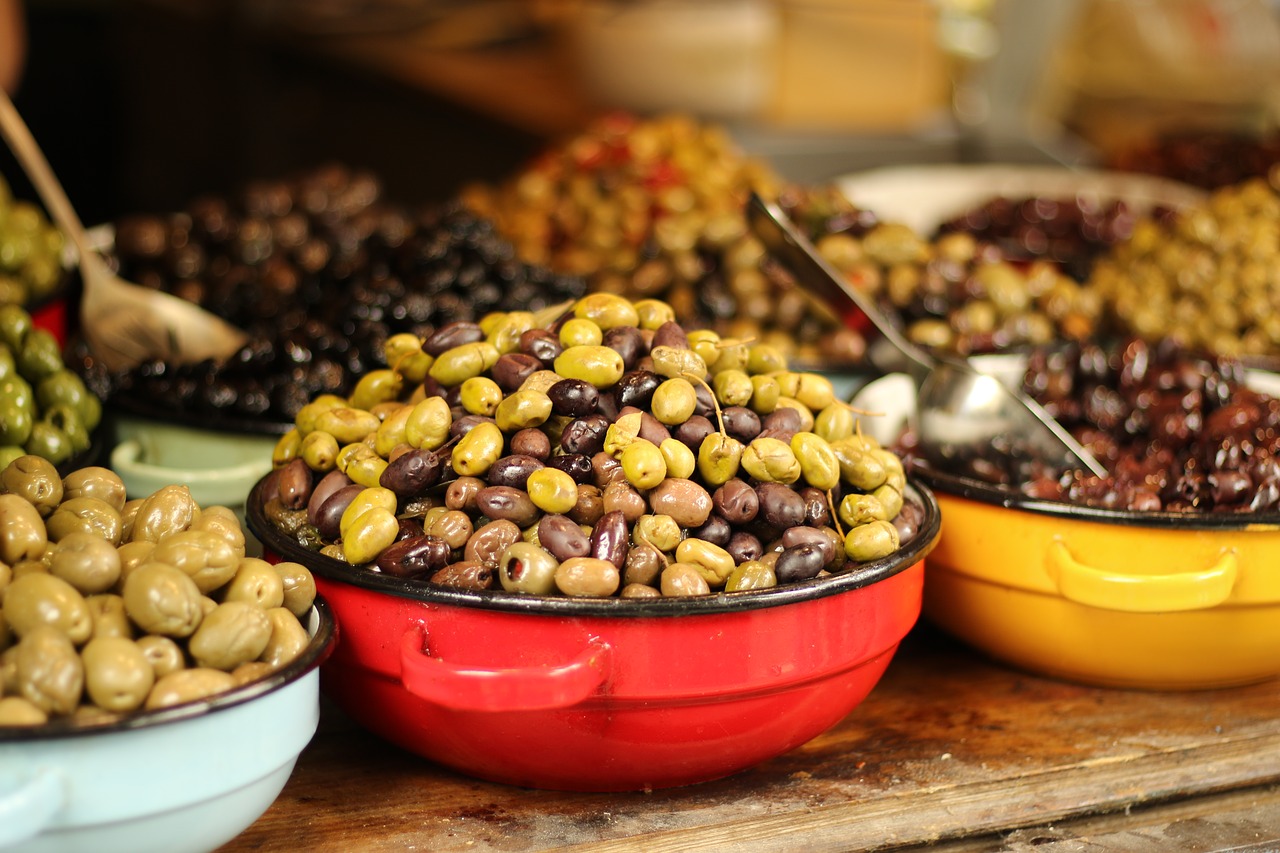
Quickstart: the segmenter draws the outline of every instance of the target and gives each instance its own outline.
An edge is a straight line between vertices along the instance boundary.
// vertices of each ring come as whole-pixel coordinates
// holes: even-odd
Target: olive
[[[379,554],[396,541],[399,525],[393,512],[382,506],[372,506],[353,518],[342,537],[342,552],[347,562],[356,565],[372,562]]]
[[[449,406],[442,398],[429,396],[415,404],[405,424],[405,434],[407,442],[416,448],[432,450],[438,449],[449,438],[453,419]]]
[[[491,521],[477,529],[467,541],[464,550],[464,561],[477,562],[489,568],[496,569],[502,555],[508,547],[521,539],[521,529],[513,522],[502,519]]]
[[[724,585],[735,566],[732,556],[721,547],[699,539],[689,538],[680,542],[676,550],[676,559],[678,564],[690,565],[695,568],[711,588],[719,588]]]
[[[10,630],[22,637],[41,626],[48,626],[56,629],[77,644],[85,642],[92,634],[93,620],[84,596],[65,580],[47,573],[36,572],[14,577],[5,590],[3,601],[3,616]]]
[[[682,527],[688,528],[701,526],[709,516],[712,510],[712,498],[701,485],[692,480],[669,477],[649,492],[648,500],[654,514],[664,514],[670,516]]]
[[[621,355],[608,347],[598,346],[576,346],[565,349],[563,353],[555,359],[554,365],[555,373],[565,378],[583,380],[598,389],[611,387],[620,379],[626,368]]]
[[[556,589],[556,577],[559,565],[557,559],[537,545],[523,542],[517,542],[508,547],[499,560],[498,567],[498,578],[503,588],[508,591],[539,595],[547,595]]]
[[[663,596],[676,597],[707,595],[711,594],[711,588],[703,574],[697,567],[688,564],[676,562],[669,565],[663,570],[660,577],[660,589]]]
[[[35,507],[21,496],[3,493],[0,497],[0,561],[11,566],[22,560],[37,558],[44,552],[48,539],[45,522]]]
[[[236,685],[230,674],[219,670],[207,668],[192,668],[174,671],[158,678],[152,688],[144,704],[146,710],[157,710],[197,701],[228,691]]]
[[[307,631],[301,624],[296,616],[286,608],[268,608],[266,615],[270,622],[271,629],[268,641],[259,659],[277,669],[281,668],[296,659],[306,649],[310,642],[310,637]]]
[[[378,556],[376,562],[380,571],[396,577],[418,578],[433,574],[448,564],[452,549],[446,541],[436,536],[424,535],[403,539],[385,548]]]
[[[603,340],[603,331],[595,322],[581,317],[568,319],[560,328],[558,341],[565,350],[577,346],[593,346],[600,345]]]
[[[124,526],[120,513],[104,501],[94,498],[72,498],[61,503],[45,522],[49,539],[56,542],[75,532],[89,533],[114,545],[122,541]]]
[[[635,526],[634,537],[638,543],[644,543],[652,546],[659,551],[670,551],[674,550],[682,538],[680,525],[670,515],[656,514],[642,516],[636,520]]]
[[[59,715],[70,714],[79,704],[84,685],[84,668],[81,658],[65,633],[50,625],[39,625],[28,631],[14,649],[14,659],[17,693],[45,713]]]
[[[746,561],[737,566],[726,581],[725,590],[729,592],[771,588],[777,585],[778,580],[774,571],[768,564],[760,561]]]
[[[203,617],[200,591],[193,580],[181,570],[158,562],[148,562],[135,569],[125,578],[122,595],[129,618],[145,632],[171,637],[186,637],[195,631]]]
[[[900,544],[897,530],[890,521],[875,520],[849,530],[845,540],[845,551],[849,558],[858,562],[866,562],[886,557],[898,549]]]
[[[263,653],[272,633],[272,622],[263,608],[249,601],[232,600],[221,603],[206,616],[188,642],[188,649],[197,666],[230,671],[241,664],[258,659]]]
[[[195,530],[186,530],[175,533],[160,540],[150,555],[150,559],[179,569],[191,578],[201,593],[208,594],[220,588],[234,577],[241,558],[226,539],[215,533]]]
[[[440,481],[445,471],[445,461],[441,455],[435,451],[416,448],[403,453],[385,467],[379,477],[378,483],[382,487],[389,490],[402,499],[422,494]]]
[[[311,572],[300,563],[282,560],[271,566],[280,575],[283,586],[283,606],[300,619],[310,611],[317,594],[316,586]]]
[[[133,637],[134,631],[125,611],[123,600],[118,594],[99,594],[87,596],[86,601],[93,624],[91,637],[121,637],[129,639]]]
[[[200,511],[186,485],[170,485],[161,488],[142,500],[132,526],[131,541],[142,540],[156,542],[165,535],[187,529]]]
[[[0,489],[7,493],[17,495],[35,507],[42,517],[48,517],[63,499],[64,489],[62,479],[53,463],[43,456],[25,455],[13,461],[0,472]]]
[[[116,583],[121,575],[121,563],[118,551],[110,542],[92,533],[84,532],[73,532],[61,538],[53,548],[49,564],[50,574],[67,582],[83,595],[92,595],[110,590]]]
[[[779,555],[774,566],[774,571],[778,582],[791,583],[816,577],[827,562],[827,557],[822,547],[815,543],[804,543],[783,550]]]
[[[502,454],[505,439],[500,428],[494,423],[480,423],[458,441],[451,452],[451,461],[454,471],[461,476],[483,476]]]
[[[81,653],[84,670],[84,689],[94,704],[105,710],[116,712],[131,712],[142,705],[155,682],[155,673],[145,654],[132,640],[121,637],[106,636],[93,638],[85,646]]]
[[[221,602],[246,602],[264,610],[284,605],[284,582],[282,574],[268,562],[258,558],[249,557],[238,560],[234,574],[221,591],[220,596]]]
[[[504,398],[503,388],[496,382],[488,377],[478,376],[467,379],[462,384],[460,390],[460,398],[461,404],[466,411],[476,415],[493,416]]]
[[[137,639],[136,644],[151,666],[156,680],[186,667],[183,649],[171,637],[156,635],[148,635]]]
[[[546,394],[551,401],[555,414],[578,418],[594,413],[599,397],[599,393],[594,385],[582,379],[562,379],[547,389]]]
[[[619,567],[609,560],[587,557],[575,557],[560,563],[554,571],[554,582],[556,587],[562,594],[574,597],[604,597],[612,595],[619,589],[621,577]]]
[[[48,715],[33,703],[21,697],[15,696],[7,696],[0,699],[0,728],[26,726],[34,727],[44,725],[48,720]]]

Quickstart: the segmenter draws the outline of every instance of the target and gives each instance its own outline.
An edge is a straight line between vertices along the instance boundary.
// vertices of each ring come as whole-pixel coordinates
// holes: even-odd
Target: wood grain
[[[525,790],[468,779],[409,755],[359,730],[326,703],[320,729],[275,805],[224,851],[333,850],[533,851],[551,849],[606,851],[803,851],[885,849],[982,836],[1174,803],[1260,786],[1280,779],[1280,681],[1221,691],[1160,693],[1090,688],[1026,675],[993,663],[924,625],[913,631],[870,698],[832,730],[791,753],[725,780],[679,789],[608,795]],[[1280,808],[1269,813],[1280,837]]]

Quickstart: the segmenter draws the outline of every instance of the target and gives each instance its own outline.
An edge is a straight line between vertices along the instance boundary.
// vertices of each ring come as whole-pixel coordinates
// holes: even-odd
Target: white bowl
[[[324,601],[318,598],[307,622],[313,640],[300,658],[266,679],[204,701],[135,715],[108,726],[80,730],[59,721],[34,730],[0,729],[0,850],[24,853],[201,853],[213,850],[245,830],[273,803],[292,771],[298,756],[316,732],[319,718],[319,667],[334,639],[334,620]]]
[[[1121,199],[1140,215],[1157,206],[1180,208],[1202,204],[1208,196],[1201,190],[1172,180],[1140,174],[1094,170],[1079,170],[1053,166],[992,165],[937,165],[890,167],[841,176],[835,180],[837,187],[855,206],[872,211],[883,221],[906,224],[922,235],[932,234],[939,225],[995,198],[1019,199],[1033,196],[1051,198],[1092,197],[1103,203]]]

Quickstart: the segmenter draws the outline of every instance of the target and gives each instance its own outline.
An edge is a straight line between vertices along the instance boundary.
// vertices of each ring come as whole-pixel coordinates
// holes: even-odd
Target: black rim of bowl
[[[861,565],[851,571],[761,590],[721,592],[706,596],[649,599],[587,598],[530,595],[497,590],[475,591],[451,589],[422,580],[401,578],[357,567],[309,549],[283,533],[266,517],[263,496],[266,477],[253,487],[245,506],[248,527],[266,548],[286,560],[302,563],[318,577],[370,590],[431,603],[522,613],[568,617],[658,617],[727,613],[764,608],[817,599],[869,586],[899,573],[925,558],[938,541],[942,522],[936,499],[927,485],[912,481],[907,485],[919,498],[925,513],[914,538],[888,557]]]
[[[78,722],[72,717],[55,718],[42,725],[27,727],[0,727],[0,744],[106,734],[148,728],[159,725],[179,722],[242,704],[290,685],[321,664],[332,650],[336,636],[336,624],[331,608],[322,597],[316,596],[313,606],[317,627],[308,644],[299,656],[278,670],[263,678],[210,697],[158,710],[133,712],[108,722]]]
[[[1066,502],[1031,498],[1009,488],[957,475],[934,471],[922,465],[912,468],[912,474],[927,484],[939,495],[961,498],[993,506],[1050,516],[1067,520],[1090,521],[1134,527],[1167,528],[1209,531],[1280,528],[1280,512],[1255,513],[1247,512],[1191,512],[1141,511],[1110,509]]]

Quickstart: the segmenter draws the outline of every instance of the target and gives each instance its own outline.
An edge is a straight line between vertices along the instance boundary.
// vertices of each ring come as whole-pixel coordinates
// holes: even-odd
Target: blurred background
[[[943,162],[1114,164],[1170,130],[1267,136],[1280,109],[1280,4],[1266,0],[115,0],[25,0],[29,52],[15,99],[88,222],[105,221],[135,211],[174,210],[199,193],[230,191],[252,177],[280,175],[333,159],[377,172],[393,198],[413,203],[448,198],[466,181],[500,179],[555,140],[569,137],[605,109],[644,113],[677,110],[722,123],[748,154],[763,156],[787,179],[810,182],[885,164]],[[1,170],[25,196],[18,168],[7,158]]]

